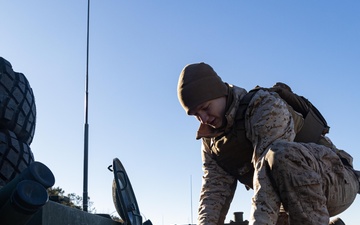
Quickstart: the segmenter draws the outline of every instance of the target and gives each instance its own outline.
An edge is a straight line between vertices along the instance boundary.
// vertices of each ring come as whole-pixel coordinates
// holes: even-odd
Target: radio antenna
[[[190,202],[191,216],[191,224],[193,224],[193,211],[192,196],[192,175],[190,175]]]
[[[83,189],[83,211],[88,211],[88,141],[89,132],[88,115],[88,77],[89,57],[89,24],[90,4],[90,0],[88,0],[87,19],[87,42],[86,63],[86,68],[85,89],[85,115],[84,136],[84,162]]]

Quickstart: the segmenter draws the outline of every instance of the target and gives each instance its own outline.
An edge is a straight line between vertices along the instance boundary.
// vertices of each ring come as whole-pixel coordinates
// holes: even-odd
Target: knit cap
[[[202,62],[200,63],[190,64],[185,66],[181,72],[179,77],[177,90],[178,92],[178,98],[180,103],[186,112],[189,115],[189,111],[195,108],[199,105],[207,101],[221,97],[227,95],[227,86],[217,74],[210,65]]]

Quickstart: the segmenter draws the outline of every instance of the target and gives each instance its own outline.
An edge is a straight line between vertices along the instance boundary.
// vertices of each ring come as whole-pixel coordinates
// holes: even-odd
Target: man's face
[[[216,129],[222,127],[225,121],[226,96],[207,101],[201,104],[194,109],[189,111],[189,115],[193,115],[203,124],[209,125],[210,126]]]

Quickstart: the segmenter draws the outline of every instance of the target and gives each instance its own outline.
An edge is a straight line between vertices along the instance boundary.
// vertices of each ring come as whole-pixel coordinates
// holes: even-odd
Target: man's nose
[[[204,113],[199,113],[198,117],[197,115],[198,120],[203,124],[205,124],[209,121],[206,120],[208,120],[208,116]]]

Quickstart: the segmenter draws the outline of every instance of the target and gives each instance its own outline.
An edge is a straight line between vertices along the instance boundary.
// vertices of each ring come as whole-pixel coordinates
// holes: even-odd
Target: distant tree
[[[62,188],[58,187],[52,187],[48,188],[48,191],[50,201],[51,200],[67,206],[81,210],[83,210],[82,203],[83,203],[83,199],[81,196],[77,195],[74,193],[72,193],[65,195],[65,191]],[[88,197],[88,212],[92,213],[96,213],[96,209],[93,207],[93,202],[90,201],[90,197]]]

